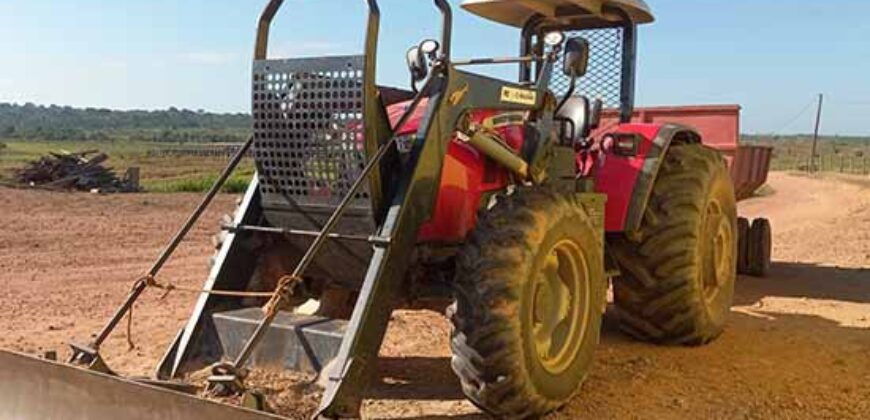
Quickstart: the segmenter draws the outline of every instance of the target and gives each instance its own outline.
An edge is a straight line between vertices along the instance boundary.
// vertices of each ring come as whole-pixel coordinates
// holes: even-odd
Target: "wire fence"
[[[147,151],[147,157],[228,157],[233,156],[241,146],[240,144],[226,144],[212,145],[205,144],[201,145],[181,146],[162,148]],[[246,155],[251,156],[250,150]]]
[[[771,170],[776,171],[801,171],[808,172],[812,171],[821,172],[829,172],[859,175],[870,175],[870,157],[838,154],[821,154],[816,157],[814,170],[809,156],[778,156],[773,159],[771,163]]]

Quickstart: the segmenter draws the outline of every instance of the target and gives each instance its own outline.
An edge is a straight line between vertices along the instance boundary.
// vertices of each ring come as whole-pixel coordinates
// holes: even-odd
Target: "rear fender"
[[[605,224],[607,233],[624,232],[631,234],[638,231],[663,159],[672,144],[688,144],[701,143],[701,135],[693,128],[678,124],[668,123],[664,124],[621,124],[613,133],[634,133],[641,139],[636,156],[631,157],[619,156],[608,151],[602,154],[598,160],[595,175],[597,190],[608,195]]]

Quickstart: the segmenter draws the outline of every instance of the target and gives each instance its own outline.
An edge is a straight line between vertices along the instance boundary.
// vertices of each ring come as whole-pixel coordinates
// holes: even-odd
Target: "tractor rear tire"
[[[616,240],[612,245],[613,254],[622,271],[622,275],[614,279],[614,310],[623,330],[638,339],[665,344],[703,345],[718,337],[723,331],[733,298],[738,256],[738,232],[735,194],[724,159],[714,150],[698,144],[672,145],[664,159],[650,197],[638,235]]]
[[[601,319],[606,303],[606,283],[603,264],[603,245],[591,224],[589,215],[573,197],[538,188],[519,190],[513,195],[500,198],[492,209],[484,213],[458,256],[454,303],[447,311],[453,325],[451,341],[453,370],[460,379],[464,393],[479,408],[497,417],[524,418],[539,416],[563,406],[578,391],[588,372],[600,334]]]
[[[771,265],[772,243],[772,235],[770,222],[766,219],[762,218],[758,218],[753,221],[748,234],[748,268],[747,273],[756,277],[764,277],[768,274]]]

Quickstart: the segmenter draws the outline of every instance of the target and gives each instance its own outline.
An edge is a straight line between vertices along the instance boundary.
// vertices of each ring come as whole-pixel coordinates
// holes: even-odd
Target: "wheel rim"
[[[704,253],[703,276],[702,280],[705,300],[709,303],[717,297],[722,286],[726,284],[733,274],[734,258],[734,236],[733,227],[728,217],[717,200],[713,200],[707,205],[705,229],[702,238],[709,238],[708,250]]]
[[[564,240],[554,245],[548,252],[542,268],[534,279],[532,307],[531,313],[534,344],[538,359],[545,370],[553,374],[559,374],[568,369],[575,359],[583,340],[588,321],[588,268],[585,257],[579,246],[570,240]]]

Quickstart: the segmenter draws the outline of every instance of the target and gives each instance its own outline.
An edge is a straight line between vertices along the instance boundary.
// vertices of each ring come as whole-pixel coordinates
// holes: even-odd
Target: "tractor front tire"
[[[515,194],[501,198],[491,210],[483,214],[458,257],[456,283],[456,300],[448,311],[453,327],[451,343],[453,369],[461,381],[463,391],[474,404],[496,417],[525,418],[542,415],[564,405],[579,389],[587,374],[599,339],[601,319],[606,303],[602,244],[581,204],[571,196],[562,195],[546,189],[519,189]]]
[[[662,163],[638,235],[618,239],[611,243],[611,250],[622,272],[614,281],[614,310],[623,330],[638,339],[665,344],[700,345],[710,342],[722,333],[732,303],[738,258],[738,231],[735,194],[724,159],[714,150],[698,144],[672,145]]]

